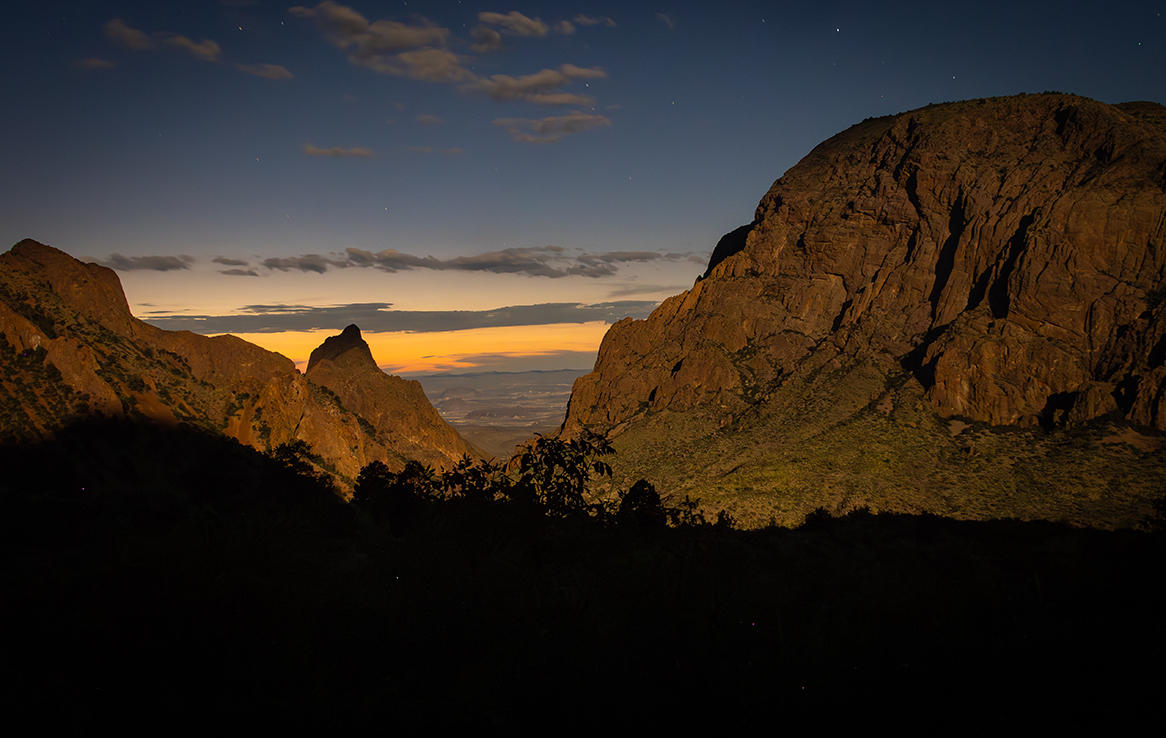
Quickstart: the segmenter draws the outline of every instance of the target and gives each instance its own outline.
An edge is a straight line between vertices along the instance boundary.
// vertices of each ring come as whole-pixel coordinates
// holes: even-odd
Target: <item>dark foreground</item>
[[[1166,651],[1165,545],[1161,533],[1084,531],[1048,523],[966,523],[931,517],[854,515],[838,519],[818,517],[797,530],[735,531],[703,524],[677,528],[551,519],[516,504],[458,500],[424,508],[409,531],[396,535],[358,504],[344,505],[260,454],[202,434],[108,425],[66,433],[52,445],[0,449],[3,541],[0,575],[7,624],[0,639],[0,689],[7,723],[35,725],[39,734],[121,731],[200,732],[222,728],[299,733],[341,729],[422,732],[497,726],[521,732],[575,733],[636,727],[766,731],[849,722],[963,728],[1103,720],[1112,726],[1159,719]]]

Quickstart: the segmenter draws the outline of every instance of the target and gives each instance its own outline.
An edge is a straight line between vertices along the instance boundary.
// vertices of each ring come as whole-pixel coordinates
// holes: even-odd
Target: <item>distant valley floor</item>
[[[516,446],[540,433],[545,434],[556,431],[562,425],[574,380],[588,373],[588,369],[553,371],[507,372],[489,372],[466,374],[441,374],[410,377],[421,383],[428,398],[444,419],[472,444],[501,458],[508,458]]]

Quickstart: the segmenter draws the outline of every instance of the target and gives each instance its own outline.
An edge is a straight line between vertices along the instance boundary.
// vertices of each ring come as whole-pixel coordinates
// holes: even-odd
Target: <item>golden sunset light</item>
[[[481,358],[499,356],[512,358],[550,356],[566,352],[595,353],[609,325],[598,322],[498,327],[439,332],[364,332],[363,336],[379,366],[387,372],[395,374],[410,374],[465,370],[482,367]],[[277,333],[249,333],[233,334],[249,342],[291,358],[301,371],[305,369],[311,353],[324,339],[337,331],[314,330]]]

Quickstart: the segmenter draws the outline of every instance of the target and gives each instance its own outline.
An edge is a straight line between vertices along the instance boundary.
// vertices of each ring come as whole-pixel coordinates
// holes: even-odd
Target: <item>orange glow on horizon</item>
[[[362,336],[369,345],[374,358],[382,369],[393,374],[439,372],[477,367],[476,357],[504,355],[510,357],[549,355],[564,351],[579,352],[595,352],[610,325],[598,322],[484,328],[441,332],[362,332]],[[330,336],[338,334],[331,330],[233,334],[268,350],[277,352],[291,359],[301,371],[305,370],[311,352]]]

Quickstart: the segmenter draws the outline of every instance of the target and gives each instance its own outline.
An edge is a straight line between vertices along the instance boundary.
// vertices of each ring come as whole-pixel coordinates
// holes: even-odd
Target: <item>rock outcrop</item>
[[[334,392],[346,408],[353,411],[370,424],[373,436],[399,457],[416,460],[439,467],[448,467],[466,455],[478,455],[439,414],[426,397],[419,382],[387,374],[378,367],[357,326],[349,325],[341,334],[328,338],[311,354],[306,372],[307,379]]]
[[[1108,455],[1104,473],[1077,467],[1070,478],[1093,485],[1070,505],[1041,493],[1019,507],[1001,497],[983,504],[986,486],[1033,489],[1044,482],[1018,477],[1024,469],[1066,469],[1072,454],[1048,451],[1058,440],[1033,435],[1101,419],[1166,430],[1166,107],[1145,102],[1110,105],[1075,96],[1050,93],[945,104],[865,121],[827,140],[774,183],[757,208],[754,221],[721,239],[705,274],[690,290],[666,300],[645,320],[624,319],[608,330],[592,373],[576,381],[562,432],[569,436],[585,428],[623,436],[624,468],[672,490],[690,491],[761,525],[767,516],[794,523],[809,509],[864,504],[883,509],[926,510],[969,517],[1042,517],[1090,522],[1102,519],[1101,500],[1139,485]],[[1103,525],[1132,524],[1148,509],[1144,496]],[[976,464],[932,464],[926,448],[937,458],[974,459]],[[905,458],[917,459],[916,467],[889,471]],[[1014,429],[1011,445],[1000,440],[1001,427]],[[814,456],[829,445],[834,456]]]
[[[52,247],[25,239],[0,258],[0,438],[31,440],[47,435],[73,419],[90,415],[147,419],[154,422],[195,424],[265,451],[295,439],[307,442],[319,467],[335,475],[342,485],[352,481],[364,465],[376,459],[400,469],[409,458],[444,467],[471,450],[452,428],[444,423],[415,384],[379,372],[356,328],[354,336],[364,349],[365,362],[344,362],[350,351],[333,354],[315,374],[330,386],[357,389],[346,404],[335,391],[300,374],[291,360],[230,335],[208,337],[185,331],[165,331],[133,318],[115,272],[99,265],[83,263]],[[371,418],[360,415],[367,404]],[[331,338],[318,352],[335,344]]]
[[[1005,426],[1084,420],[1117,411],[1134,423],[1166,429],[1166,323],[1166,108],[1149,102],[1110,106],[1076,96],[1047,94],[939,105],[862,123],[824,142],[774,184],[757,207],[754,223],[722,239],[704,280],[661,305],[647,320],[618,322],[605,337],[594,372],[575,385],[566,428],[608,428],[665,409],[715,408],[727,420],[761,401],[773,386],[821,353],[850,359],[873,351],[892,358],[913,373],[936,412]]]

